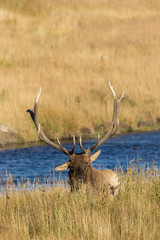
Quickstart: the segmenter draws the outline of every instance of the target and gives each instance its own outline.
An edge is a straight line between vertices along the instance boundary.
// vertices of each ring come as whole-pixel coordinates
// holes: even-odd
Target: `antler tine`
[[[36,102],[37,104],[42,91],[42,88],[40,88],[40,89],[35,100],[35,104]]]
[[[62,150],[63,148],[58,137],[56,138],[57,140],[58,144]]]
[[[114,102],[113,112],[112,123],[114,124],[116,120],[118,112],[118,100],[117,100],[115,92],[111,84],[110,83],[109,81],[109,86],[112,92],[112,94]]]
[[[99,142],[100,136],[99,131],[98,133],[97,139]]]
[[[87,151],[82,145],[82,139],[80,134],[80,137],[79,142],[81,150],[82,150],[86,155]]]
[[[70,152],[70,155],[74,154],[76,145],[75,135],[73,135],[73,148]]]
[[[37,115],[38,109],[38,104],[39,98],[41,94],[42,90],[42,89],[41,87],[36,97],[34,107],[33,113],[34,115],[34,120],[33,120],[38,131],[39,128],[39,131],[37,132],[41,132],[40,131],[39,127],[40,129],[40,124],[38,122],[38,113]]]
[[[118,118],[115,126],[115,130],[114,128],[113,131],[110,137],[112,137],[116,134],[119,127],[119,120]]]
[[[117,101],[120,102],[121,102],[122,98],[123,100],[124,94],[124,90],[119,100]]]
[[[75,154],[74,153],[76,145],[75,136],[74,134],[73,136],[73,149],[70,151],[67,150],[67,152],[69,152],[69,155]],[[58,144],[60,147],[62,151],[62,152],[66,151],[66,150],[62,145],[58,137],[57,136],[57,140]],[[67,155],[68,155],[68,154],[67,153]]]
[[[111,137],[116,134],[119,124],[119,120],[116,120],[118,115],[119,110],[121,101],[124,96],[124,91],[122,94],[120,98],[121,99],[117,99],[115,92],[112,86],[109,81],[109,86],[111,90],[114,102],[113,112],[112,121],[109,128],[108,132],[106,134],[102,139],[98,138],[96,143],[88,149],[87,148],[87,153],[89,154],[94,150],[101,145]],[[115,128],[116,125],[116,130]]]
[[[33,111],[29,109],[26,111],[29,112],[32,119],[35,125],[38,132],[38,135],[41,141],[42,141],[54,148],[68,155],[69,156],[70,156],[70,152],[66,149],[64,147],[63,148],[61,144],[59,145],[55,143],[48,139],[41,129],[40,125],[38,121],[38,102],[42,89],[41,87],[37,95],[35,100],[34,109]]]
[[[116,98],[116,95],[114,90],[110,82],[108,83],[110,88],[112,92],[113,97]]]
[[[87,150],[87,154],[90,154],[93,150],[97,148],[100,140],[100,134],[98,132],[97,141],[93,146],[88,149]]]

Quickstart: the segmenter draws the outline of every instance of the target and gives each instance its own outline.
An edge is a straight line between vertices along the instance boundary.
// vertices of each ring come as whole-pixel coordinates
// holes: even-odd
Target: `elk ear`
[[[98,152],[93,153],[90,157],[90,163],[91,163],[97,159],[101,152],[101,150],[96,151]]]
[[[58,167],[53,168],[57,171],[64,171],[69,167],[70,163],[70,161],[69,161],[65,163],[57,166]]]

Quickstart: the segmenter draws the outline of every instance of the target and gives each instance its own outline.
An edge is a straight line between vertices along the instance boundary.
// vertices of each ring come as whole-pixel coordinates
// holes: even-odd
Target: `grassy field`
[[[145,173],[142,169],[137,169],[132,166],[127,172],[124,178],[124,173],[120,173],[121,181],[121,189],[117,198],[111,200],[105,192],[99,196],[94,193],[86,193],[85,191],[72,193],[66,187],[55,187],[54,189],[47,187],[42,188],[37,186],[34,190],[27,190],[24,185],[22,190],[18,191],[13,187],[6,186],[6,195],[0,197],[0,240],[25,240],[29,239],[42,240],[70,239],[77,240],[83,239],[88,240],[135,240],[159,240],[160,234],[160,176],[155,170],[151,170]]]
[[[125,90],[125,98],[122,104],[119,116],[120,120],[120,131],[144,131],[160,129],[157,120],[160,116],[160,3],[155,0],[143,0],[139,1],[125,0],[120,1],[116,0],[111,1],[107,0],[78,1],[74,0],[69,1],[61,0],[33,0],[29,2],[25,0],[0,0],[0,30],[1,34],[0,41],[0,122],[14,128],[23,136],[25,141],[37,141],[37,134],[29,116],[26,112],[27,108],[32,108],[35,97],[40,87],[44,88],[39,103],[39,118],[43,128],[49,136],[61,136],[78,133],[83,126],[99,131],[100,126],[106,125],[110,122],[112,114],[112,97],[107,82],[111,82],[118,96]]]
[[[69,136],[74,133],[78,134],[83,126],[99,131],[111,121],[113,107],[112,98],[107,82],[111,82],[118,96],[125,90],[125,97],[122,103],[119,116],[120,122],[120,132],[160,130],[160,89],[160,3],[156,0],[111,0],[94,0],[90,1],[84,0],[31,0],[0,0],[0,124],[4,124],[13,128],[28,142],[38,140],[37,133],[29,116],[25,111],[29,108],[33,108],[35,97],[41,87],[43,88],[39,103],[39,119],[44,130],[51,137]],[[20,192],[13,186],[6,185],[6,194],[0,196],[0,240],[25,240],[29,239],[40,240],[68,239],[126,240],[160,240],[160,175],[152,171],[144,172],[140,169],[135,169],[133,165],[125,174],[120,172],[122,186],[117,198],[112,201],[104,192],[100,197],[93,193],[79,192],[71,194],[68,188],[60,187],[53,188],[37,186],[33,190],[29,190],[24,186]]]

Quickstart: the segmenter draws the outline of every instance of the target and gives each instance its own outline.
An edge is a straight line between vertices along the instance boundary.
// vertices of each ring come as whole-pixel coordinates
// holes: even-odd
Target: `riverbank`
[[[17,131],[5,125],[0,124],[0,148],[15,148],[23,146],[24,147],[28,147],[30,146],[42,144],[42,142],[38,137],[38,132],[36,138],[31,141],[25,141],[25,140],[21,134],[17,133]],[[79,141],[79,137],[81,136],[83,140],[94,139],[95,139],[96,142],[98,132],[102,138],[108,129],[103,125],[104,126],[102,126],[98,126],[96,130],[85,127],[81,128],[77,133],[72,134],[68,132],[67,134],[65,131],[64,135],[60,136],[58,135],[60,140],[63,142],[69,142],[73,141],[73,135],[75,135],[77,141]],[[142,127],[137,127],[136,129],[132,129],[130,126],[127,131],[123,127],[122,129],[121,125],[119,130],[115,136],[130,134],[140,133],[147,132],[153,132],[160,131],[160,128],[159,124],[153,127],[142,125]],[[56,141],[57,136],[52,136],[50,136],[52,141]],[[46,136],[50,134],[46,133]]]

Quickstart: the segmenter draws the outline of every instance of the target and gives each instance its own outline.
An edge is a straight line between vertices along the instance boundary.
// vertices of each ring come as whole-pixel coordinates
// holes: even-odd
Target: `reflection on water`
[[[40,146],[28,147],[22,148],[8,149],[4,149],[0,150],[0,175],[6,180],[6,171],[12,175],[15,182],[20,181],[25,181],[28,179],[32,182],[36,178],[41,182],[45,182],[46,179],[51,181],[55,179],[57,180],[61,179],[65,179],[68,175],[68,171],[62,172],[58,172],[54,171],[54,167],[59,164],[63,163],[68,160],[68,157],[64,154],[56,150],[49,146],[44,145]],[[100,147],[102,151],[98,159],[91,164],[97,169],[110,168],[112,169],[117,168],[121,168],[126,169],[129,165],[130,161],[133,160],[138,164],[137,158],[142,163],[144,167],[150,166],[154,163],[159,169],[160,165],[160,132],[153,132],[147,133],[132,134],[120,136],[110,139]],[[88,148],[96,141],[94,140],[83,141],[84,148]],[[66,143],[63,145],[68,149],[72,149],[72,144]],[[81,152],[78,143],[76,147],[76,152]]]

